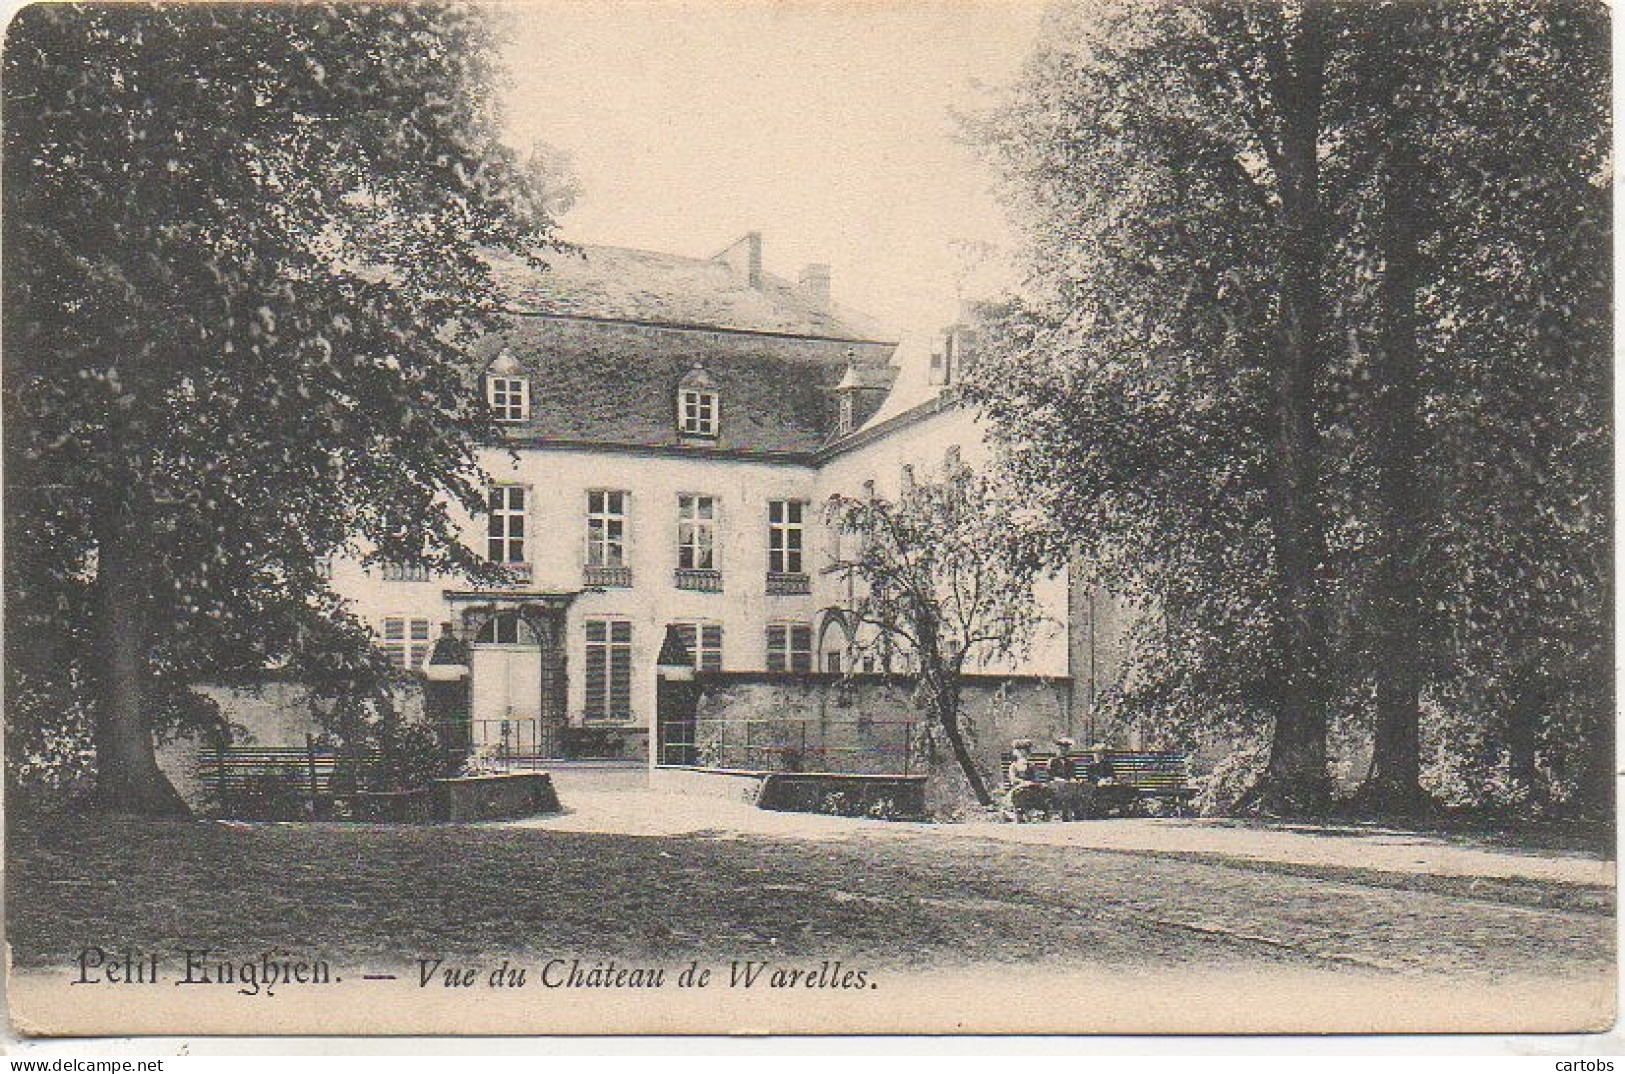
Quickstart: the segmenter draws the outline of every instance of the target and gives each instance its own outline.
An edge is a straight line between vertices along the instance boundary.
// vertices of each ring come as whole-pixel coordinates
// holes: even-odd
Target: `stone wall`
[[[206,684],[195,687],[196,692],[214,700],[233,729],[232,743],[240,745],[304,747],[307,735],[320,735],[323,730],[311,711],[308,690],[304,684],[290,680],[271,680],[256,684]],[[424,721],[423,691],[418,684],[406,684],[396,693],[396,702],[408,722]]]
[[[834,772],[857,774],[919,774],[918,728],[927,718],[912,705],[910,682],[877,675],[839,676],[825,673],[791,676],[721,673],[700,676],[692,762],[699,766],[753,771]],[[990,775],[998,773],[1000,758],[1012,738],[1031,737],[1046,740],[1058,734],[1081,735],[1072,715],[1069,680],[1062,678],[982,676],[966,676],[963,697],[963,713],[978,761]]]

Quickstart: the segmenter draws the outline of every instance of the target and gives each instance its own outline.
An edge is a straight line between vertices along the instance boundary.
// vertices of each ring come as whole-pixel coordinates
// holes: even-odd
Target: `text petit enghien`
[[[178,985],[211,985],[232,987],[242,995],[274,997],[277,988],[292,985],[326,985],[340,982],[328,961],[275,949],[242,959],[205,948],[166,953],[135,950],[108,951],[95,945],[82,948],[74,960],[78,971],[71,984],[128,985],[152,985],[168,982]]]
[[[506,958],[494,966],[448,964],[441,957],[417,959],[418,988],[471,989],[475,988],[612,989],[678,988],[783,989],[836,991],[880,988],[870,969],[852,967],[838,959],[798,965],[773,964],[766,961],[732,960],[723,965],[705,968],[696,959],[681,967],[625,965],[616,960],[550,959],[528,967]],[[341,978],[326,959],[274,949],[249,957],[232,956],[207,948],[162,952],[85,946],[74,959],[76,972],[71,985],[209,985],[230,987],[244,996],[272,996],[287,986],[340,984]],[[396,975],[362,975],[365,980],[395,981]]]

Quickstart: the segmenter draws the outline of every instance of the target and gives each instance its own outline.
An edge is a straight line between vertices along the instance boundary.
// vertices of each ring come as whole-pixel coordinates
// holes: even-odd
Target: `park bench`
[[[1107,768],[1114,784],[1096,788],[1095,815],[1119,812],[1143,802],[1152,800],[1169,803],[1176,814],[1183,814],[1196,789],[1190,785],[1190,758],[1188,754],[1174,751],[1106,750],[1103,765],[1097,764],[1091,752],[1068,754],[1080,779],[1096,783],[1101,777],[1100,769]],[[1042,784],[1050,782],[1048,764],[1057,754],[1034,752],[1028,755],[1036,768],[1032,782]],[[1013,752],[1001,757],[1001,788],[1007,792],[1011,785],[1010,768],[1015,759]]]
[[[212,793],[226,813],[233,813],[237,807],[250,805],[255,798],[270,795],[294,797],[306,804],[311,815],[320,815],[335,797],[334,777],[340,769],[340,759],[334,751],[308,743],[304,746],[230,746],[205,748],[199,755],[196,774],[201,784]],[[352,776],[375,760],[371,755],[344,759],[350,764]]]

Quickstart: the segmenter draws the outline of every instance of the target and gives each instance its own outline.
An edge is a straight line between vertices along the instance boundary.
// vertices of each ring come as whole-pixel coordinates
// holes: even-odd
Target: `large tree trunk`
[[[1420,698],[1423,684],[1422,641],[1420,457],[1423,435],[1420,417],[1420,358],[1416,307],[1421,231],[1416,151],[1404,124],[1395,118],[1384,174],[1384,215],[1380,239],[1384,264],[1381,286],[1383,327],[1380,345],[1370,368],[1373,402],[1372,447],[1376,473],[1377,515],[1377,560],[1372,595],[1377,684],[1372,768],[1356,799],[1358,807],[1380,813],[1414,813],[1429,804],[1420,784]],[[1405,103],[1395,100],[1392,112],[1402,116]]]
[[[1320,201],[1318,153],[1325,66],[1321,7],[1308,3],[1293,23],[1272,97],[1281,121],[1279,186],[1283,232],[1281,298],[1271,402],[1272,456],[1267,481],[1278,581],[1279,609],[1272,642],[1279,664],[1273,689],[1274,725],[1270,757],[1261,781],[1237,804],[1247,811],[1275,814],[1319,812],[1330,802],[1330,784],[1326,766],[1327,699],[1326,668],[1327,615],[1323,592],[1324,530],[1318,501],[1321,445],[1316,412],[1317,387],[1324,364],[1322,268],[1325,256],[1326,228]]]
[[[189,816],[190,810],[157,764],[152,734],[144,711],[145,685],[148,675],[148,604],[146,581],[138,552],[142,544],[130,506],[121,504],[104,514],[98,533],[98,601],[96,631],[101,666],[97,678],[100,693],[95,734],[98,804],[107,811],[155,816]]]
[[[971,754],[959,723],[957,696],[939,709],[939,720],[959,768],[977,801],[982,806],[991,805],[993,800],[974,758]]]

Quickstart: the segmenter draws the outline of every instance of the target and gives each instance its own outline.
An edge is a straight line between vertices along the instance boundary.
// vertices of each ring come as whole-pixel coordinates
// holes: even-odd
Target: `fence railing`
[[[917,721],[846,719],[810,719],[794,720],[765,718],[757,719],[727,719],[665,720],[660,726],[657,763],[661,765],[718,768],[754,771],[881,775],[911,775],[917,766],[914,760]]]
[[[201,783],[223,803],[275,790],[313,802],[331,798],[341,791],[364,790],[389,779],[392,767],[407,767],[420,778],[458,774],[471,767],[487,773],[536,770],[559,755],[553,728],[534,718],[481,720],[431,724],[436,736],[429,753],[393,765],[377,748],[336,748],[308,735],[303,746],[209,745],[200,751],[195,772]]]
[[[435,725],[442,743],[451,751],[461,750],[469,763],[484,771],[526,771],[545,767],[546,760],[558,758],[559,750],[554,727],[533,717],[528,718],[476,720]],[[466,743],[457,741],[460,734],[467,737]]]

